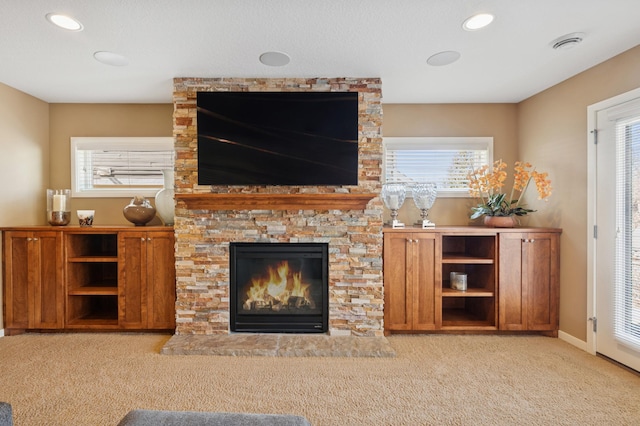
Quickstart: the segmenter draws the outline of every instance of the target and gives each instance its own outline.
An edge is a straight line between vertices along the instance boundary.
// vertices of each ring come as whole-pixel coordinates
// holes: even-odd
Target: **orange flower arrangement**
[[[469,183],[469,192],[472,196],[480,199],[481,203],[472,208],[473,213],[471,219],[477,218],[483,215],[490,216],[522,216],[535,211],[524,208],[521,204],[522,197],[532,180],[534,182],[540,199],[547,199],[552,193],[551,183],[546,172],[542,173],[535,170],[530,163],[516,161],[514,168],[514,183],[511,189],[509,198],[502,192],[507,176],[507,164],[498,159],[491,167],[486,165],[474,170],[468,175]]]

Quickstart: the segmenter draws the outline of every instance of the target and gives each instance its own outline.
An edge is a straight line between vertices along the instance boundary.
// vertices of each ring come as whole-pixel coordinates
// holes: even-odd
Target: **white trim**
[[[640,97],[640,88],[630,91],[596,103],[587,107],[587,191],[587,303],[586,332],[587,339],[586,346],[586,351],[595,355],[597,350],[596,343],[596,335],[592,328],[592,323],[587,319],[594,317],[596,313],[596,297],[595,299],[596,285],[595,281],[597,260],[596,257],[596,246],[593,234],[595,225],[597,224],[596,209],[597,205],[596,192],[596,186],[597,182],[596,171],[597,152],[595,142],[595,136],[592,132],[595,128],[597,122],[596,118],[599,111],[634,99]]]
[[[4,329],[0,329],[0,337],[4,337],[5,336]]]
[[[586,342],[575,337],[565,332],[561,331],[558,332],[558,337],[559,339],[568,343],[576,347],[581,350],[589,352],[587,349],[587,342]]]

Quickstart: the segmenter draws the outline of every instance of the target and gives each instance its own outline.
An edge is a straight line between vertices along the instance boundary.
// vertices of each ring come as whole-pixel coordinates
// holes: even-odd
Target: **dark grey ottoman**
[[[288,426],[311,426],[308,420],[302,416],[290,415],[235,413],[201,412],[149,410],[137,409],[129,412],[120,422],[117,426],[174,426],[178,425],[187,426]]]
[[[12,412],[12,408],[10,404],[4,402],[0,402],[0,426],[13,426]]]

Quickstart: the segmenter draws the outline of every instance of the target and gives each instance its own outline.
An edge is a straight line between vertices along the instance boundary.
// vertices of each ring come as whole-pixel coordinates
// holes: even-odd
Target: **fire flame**
[[[309,293],[310,284],[303,283],[301,271],[295,271],[290,268],[288,261],[285,260],[280,262],[275,266],[268,266],[266,273],[262,276],[257,276],[252,278],[250,287],[246,293],[248,297],[243,305],[246,310],[250,310],[259,307],[268,307],[273,310],[279,310],[286,306],[298,308],[302,306],[315,307],[314,303],[311,299]]]

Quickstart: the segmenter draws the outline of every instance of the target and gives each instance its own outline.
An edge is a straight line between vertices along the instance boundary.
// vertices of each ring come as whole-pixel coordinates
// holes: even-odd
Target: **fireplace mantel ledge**
[[[230,193],[191,193],[181,194],[175,193],[176,202],[183,202],[188,209],[195,210],[325,210],[364,210],[370,200],[377,195],[373,193],[304,193],[300,194]]]

